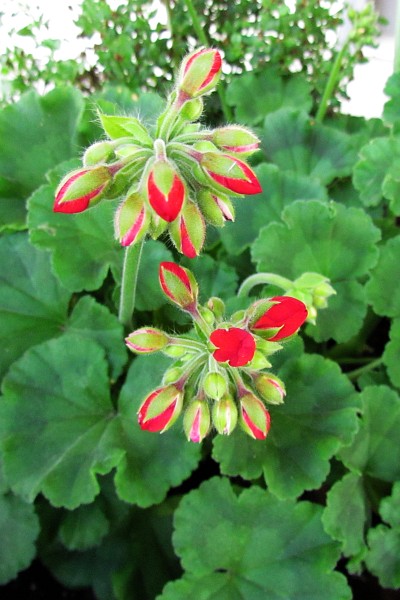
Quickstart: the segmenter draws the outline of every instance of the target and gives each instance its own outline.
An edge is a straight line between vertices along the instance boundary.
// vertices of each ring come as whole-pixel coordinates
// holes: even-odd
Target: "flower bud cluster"
[[[138,412],[139,425],[143,430],[164,432],[175,422],[179,415],[183,412],[183,426],[187,439],[194,442],[201,442],[213,427],[219,434],[230,435],[238,424],[253,439],[265,439],[270,428],[270,415],[267,406],[280,404],[284,401],[285,389],[283,382],[268,370],[271,366],[269,359],[271,355],[282,347],[280,342],[294,335],[307,318],[307,308],[303,302],[289,296],[280,296],[254,302],[246,311],[240,311],[226,320],[223,301],[219,298],[212,298],[203,306],[198,303],[198,285],[191,271],[171,262],[162,262],[159,269],[159,277],[161,288],[171,302],[190,315],[194,323],[194,328],[188,335],[172,335],[153,327],[143,327],[131,333],[126,339],[127,346],[135,353],[146,354],[161,351],[176,360],[164,375],[162,385],[147,396],[142,403]]]
[[[218,227],[234,219],[234,209],[230,198],[259,193],[261,188],[256,176],[245,159],[258,148],[259,140],[249,129],[234,125],[204,131],[198,122],[203,110],[203,96],[214,89],[221,75],[222,62],[219,50],[203,48],[191,53],[183,60],[174,89],[167,100],[166,108],[152,129],[148,128],[136,118],[99,114],[100,122],[108,138],[89,147],[83,157],[83,168],[68,174],[61,182],[56,192],[54,211],[72,213],[84,211],[105,198],[122,198],[115,216],[115,235],[123,247],[134,244],[149,234],[155,239],[166,231],[178,251],[190,258],[198,256],[205,240],[206,221]]]

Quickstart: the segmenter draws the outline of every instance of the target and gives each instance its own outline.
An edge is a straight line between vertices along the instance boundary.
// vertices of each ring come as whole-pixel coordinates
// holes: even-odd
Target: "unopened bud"
[[[97,166],[77,170],[70,173],[62,180],[56,191],[54,207],[53,208],[54,212],[73,213],[78,213],[83,211],[99,202],[112,179],[112,173],[110,168],[106,166]]]
[[[215,372],[210,372],[204,377],[203,384],[203,389],[205,393],[208,397],[218,401],[223,397],[227,390],[227,382],[225,377],[221,373]]]
[[[204,48],[195,51],[190,54],[183,60],[180,71],[179,89],[189,98],[194,98],[202,95],[213,89],[216,85],[219,79],[221,73],[222,61],[220,53],[217,50]]]
[[[256,175],[246,163],[236,157],[220,152],[205,152],[202,156],[200,163],[206,173],[216,185],[224,190],[228,190],[232,193],[249,195],[261,193],[262,189]]]
[[[158,216],[168,222],[174,221],[181,211],[184,201],[186,192],[183,181],[169,162],[163,158],[155,161],[149,174],[147,183],[148,199],[151,206]]]
[[[143,327],[131,333],[125,340],[127,347],[136,353],[141,354],[156,352],[164,348],[168,343],[169,339],[168,335],[161,330],[151,327]]]
[[[193,274],[189,270],[171,262],[162,262],[159,267],[159,280],[163,291],[171,300],[181,308],[190,312],[197,304],[198,286]]]
[[[116,211],[114,223],[115,227],[115,233],[122,246],[126,247],[139,241],[147,234],[150,223],[150,215],[149,210],[142,197],[137,191],[130,194],[120,205]]]
[[[141,405],[138,412],[138,420],[140,427],[144,430],[154,432],[158,431],[162,433],[170,427],[177,419],[182,409],[183,397],[183,392],[173,385],[169,385],[151,392]]]
[[[183,427],[188,441],[190,441],[198,443],[202,441],[209,431],[211,422],[210,411],[208,405],[205,401],[195,400],[189,405],[184,414],[183,421]]]
[[[108,141],[102,141],[93,144],[87,148],[83,156],[83,166],[91,166],[107,162],[114,154],[114,147],[112,143]]]
[[[190,201],[186,201],[180,214],[169,227],[170,236],[177,249],[188,258],[194,258],[199,255],[205,240],[206,226],[202,215],[197,205]]]
[[[254,439],[265,439],[270,429],[270,416],[262,401],[253,394],[249,392],[244,395],[240,398],[240,424],[243,430]]]
[[[211,132],[211,139],[218,147],[227,152],[232,153],[239,153],[242,155],[249,155],[259,148],[260,140],[251,131],[243,127],[235,125],[230,125],[228,126],[216,129]]]
[[[264,401],[270,404],[278,405],[283,403],[286,392],[285,387],[282,381],[278,378],[269,374],[265,373],[260,373],[254,380],[254,384],[258,392]]]
[[[225,435],[230,435],[237,425],[238,415],[238,411],[234,400],[230,395],[226,395],[220,400],[214,403],[212,410],[212,421],[218,433]]]

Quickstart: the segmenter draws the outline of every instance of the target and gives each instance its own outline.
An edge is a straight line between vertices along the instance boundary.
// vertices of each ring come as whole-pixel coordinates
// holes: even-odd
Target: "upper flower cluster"
[[[224,314],[224,304],[220,298],[211,298],[204,307],[198,304],[198,285],[191,271],[171,262],[165,262],[160,265],[159,278],[162,289],[169,299],[180,308],[190,314],[194,322],[194,330],[188,335],[171,335],[153,327],[143,327],[131,333],[126,339],[127,346],[136,353],[143,354],[161,351],[177,359],[164,375],[162,385],[147,396],[138,410],[138,421],[143,430],[162,432],[169,428],[183,411],[183,426],[188,439],[200,443],[210,430],[212,424],[220,434],[230,434],[239,422],[244,431],[255,439],[265,439],[270,427],[270,416],[265,404],[281,404],[286,393],[283,382],[265,369],[270,369],[269,356],[281,348],[280,342],[296,333],[307,317],[307,308],[300,300],[287,296],[280,296],[255,302],[245,311],[240,311],[227,320]]]
[[[115,216],[115,235],[124,247],[141,240],[148,232],[154,239],[167,230],[172,241],[179,251],[190,258],[197,256],[203,246],[207,221],[217,226],[223,226],[226,220],[234,220],[234,209],[229,197],[260,193],[261,188],[256,176],[245,160],[260,145],[257,138],[250,130],[234,125],[204,131],[198,122],[203,110],[202,96],[214,90],[221,74],[222,60],[218,50],[202,48],[189,54],[182,62],[175,88],[167,100],[166,109],[159,117],[153,131],[148,130],[137,118],[99,114],[99,118],[108,139],[94,144],[86,150],[83,159],[84,167],[68,174],[61,182],[56,192],[54,211],[72,213],[84,211],[104,198],[124,197]]]

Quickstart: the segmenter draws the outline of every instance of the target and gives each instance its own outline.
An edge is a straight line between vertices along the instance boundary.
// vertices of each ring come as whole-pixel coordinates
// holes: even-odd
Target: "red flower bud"
[[[210,411],[208,405],[205,401],[195,400],[189,406],[184,414],[183,423],[184,430],[188,440],[196,443],[200,443],[208,433],[211,424]]]
[[[103,193],[112,179],[112,173],[110,168],[104,165],[91,168],[90,167],[74,171],[68,174],[61,182],[56,191],[54,207],[53,208],[54,212],[73,213],[79,213],[96,204],[101,198]]]
[[[164,348],[168,344],[169,338],[163,331],[152,327],[143,327],[131,333],[125,340],[127,346],[133,351],[139,354],[156,352]]]
[[[153,432],[163,432],[169,428],[177,419],[182,409],[183,397],[183,392],[173,385],[155,390],[146,398],[140,407],[138,413],[138,422],[142,430]]]
[[[200,164],[204,170],[213,181],[226,190],[239,194],[251,195],[260,193],[262,189],[257,177],[250,167],[243,161],[235,157],[226,154],[214,152],[204,152],[200,160]]]
[[[172,262],[162,262],[159,267],[159,280],[163,291],[169,298],[181,308],[190,311],[196,304],[197,300],[198,288],[197,283],[190,271]]]
[[[234,208],[229,198],[221,193],[216,194],[215,192],[211,192],[207,190],[203,190],[197,195],[197,199],[202,212],[207,221],[216,226],[222,227],[225,223],[225,221],[234,221],[235,215]]]
[[[148,195],[149,203],[159,217],[168,222],[174,221],[180,212],[185,198],[185,187],[183,182],[169,163],[164,160],[157,160],[154,164],[150,172],[147,183]]]
[[[187,97],[192,98],[202,95],[214,88],[218,81],[220,76],[222,64],[221,56],[218,50],[204,48],[193,52],[184,59],[181,66],[179,88]]]
[[[119,207],[115,214],[115,228],[116,236],[119,240],[122,246],[128,246],[137,242],[145,236],[149,228],[150,222],[150,218],[149,209],[147,209],[142,197],[137,192],[129,195]]]
[[[250,328],[258,333],[264,332],[268,334],[268,330],[272,330],[272,336],[267,338],[271,341],[276,341],[290,336],[297,332],[297,331],[307,318],[308,314],[307,308],[304,303],[297,299],[289,296],[278,296],[270,299],[277,303],[272,306]],[[275,332],[278,327],[279,331]]]
[[[249,435],[255,439],[265,439],[270,429],[270,415],[261,400],[250,392],[243,395],[240,399],[240,423],[243,430]]]
[[[252,335],[248,332],[239,328],[232,327],[228,329],[218,329],[212,332],[210,336],[210,341],[218,348],[212,353],[216,361],[223,362],[229,362],[230,366],[235,367],[243,366],[249,363],[253,358],[255,353],[256,347],[255,341]]]
[[[197,206],[192,202],[186,202],[178,218],[170,225],[169,230],[170,236],[177,249],[183,254],[189,258],[194,258],[199,255],[204,243],[206,230],[205,223],[202,215]]]

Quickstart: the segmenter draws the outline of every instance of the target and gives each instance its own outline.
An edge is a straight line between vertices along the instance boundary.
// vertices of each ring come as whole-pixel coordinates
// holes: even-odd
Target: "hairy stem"
[[[293,282],[288,279],[276,274],[272,273],[258,273],[253,275],[252,275],[245,279],[239,289],[237,294],[239,297],[243,297],[248,296],[251,289],[257,285],[263,284],[267,284],[274,285],[281,288],[285,291],[287,291],[293,287]]]
[[[120,322],[127,327],[132,327],[132,318],[135,306],[136,290],[140,262],[144,241],[137,244],[126,247],[123,268],[120,300],[118,317]]]
[[[365,365],[347,373],[346,374],[348,378],[352,381],[356,380],[359,376],[372,370],[381,365],[383,361],[382,357],[379,358],[371,361],[366,365]]]

